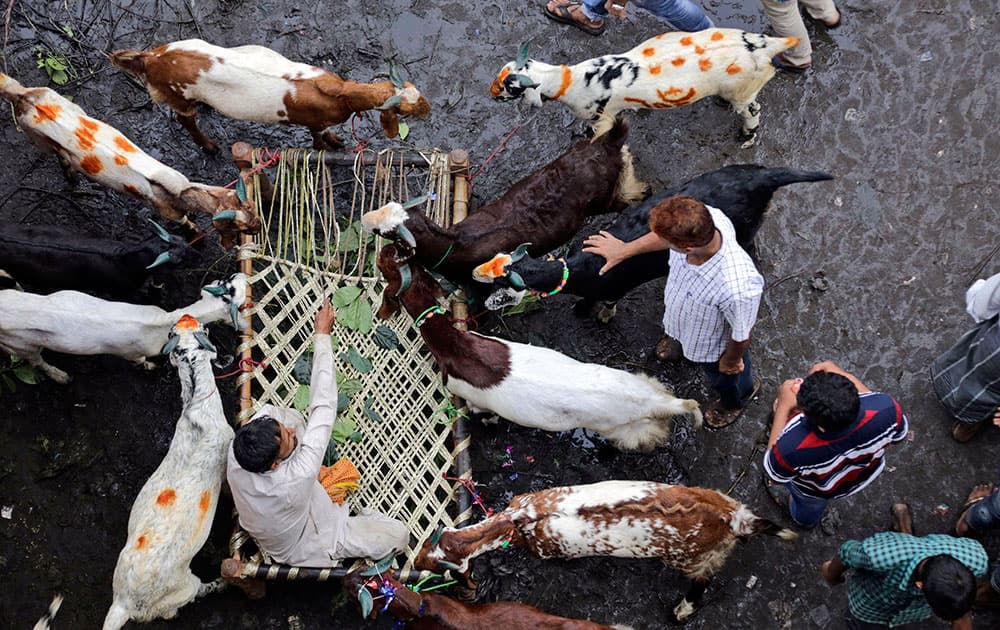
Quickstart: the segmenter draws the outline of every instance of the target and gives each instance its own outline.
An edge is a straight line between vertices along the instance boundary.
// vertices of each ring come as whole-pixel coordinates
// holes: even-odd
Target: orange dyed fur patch
[[[60,106],[51,104],[35,104],[36,113],[34,120],[35,125],[43,122],[44,120],[55,121],[62,109]]]
[[[662,71],[662,66],[658,64],[657,65],[653,65],[649,66],[649,72],[654,75],[658,74]]]
[[[210,491],[206,491],[202,493],[199,503],[199,508],[203,516],[206,514],[210,507],[211,495]]]
[[[95,134],[98,128],[96,123],[85,118],[79,118],[80,127],[77,128],[75,132],[80,148],[84,150],[92,149],[96,144]]]
[[[711,36],[711,40],[714,41],[719,41],[723,39],[724,38],[724,34],[720,32],[716,31]]]
[[[642,54],[647,57],[652,56],[655,54],[655,49],[651,47],[643,49]]]
[[[130,184],[123,185],[124,190],[136,196],[141,196],[139,190],[134,186]]]
[[[175,328],[182,329],[196,329],[199,325],[198,321],[193,317],[185,313],[178,321],[175,325]]]
[[[163,507],[167,507],[171,505],[175,502],[176,498],[176,492],[172,489],[166,489],[160,493],[156,500],[157,504]]]
[[[140,536],[137,541],[136,548],[140,550],[144,548],[148,543],[148,539],[144,536]]]
[[[705,71],[709,70],[712,66],[712,62],[706,58],[704,58],[699,61],[699,66],[701,71]]]
[[[99,173],[103,170],[104,166],[100,159],[96,155],[88,154],[81,161],[81,168],[87,173],[91,175],[95,175]]]
[[[121,136],[116,136],[114,139],[115,144],[123,151],[128,153],[132,153],[137,152],[138,149],[131,143],[128,140]]]
[[[700,46],[695,46],[695,50],[696,54],[700,55],[704,54],[705,50],[705,48],[699,45]]]
[[[674,59],[673,59],[671,63],[676,67],[678,67],[684,64],[686,60],[682,57],[678,57]]]
[[[683,37],[679,40],[680,44],[684,46],[688,46],[692,44],[692,38],[688,36],[684,36],[686,37]]]
[[[739,66],[732,62],[726,69],[727,74],[736,74],[741,72],[742,70]]]
[[[124,166],[128,164],[129,160],[125,157],[119,154],[115,154],[114,161],[118,166]]]

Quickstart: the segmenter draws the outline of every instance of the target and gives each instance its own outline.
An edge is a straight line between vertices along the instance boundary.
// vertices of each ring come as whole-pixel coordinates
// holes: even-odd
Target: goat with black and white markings
[[[203,326],[191,315],[183,315],[172,328],[164,352],[178,371],[183,409],[166,456],[141,489],[132,506],[125,545],[119,555],[113,578],[113,600],[103,625],[103,630],[118,630],[130,620],[144,622],[159,618],[173,619],[179,609],[196,598],[225,587],[222,577],[211,583],[204,583],[190,571],[189,564],[208,538],[215,512],[225,471],[226,457],[234,432],[226,418],[211,364],[216,355]]]
[[[239,273],[224,281],[217,281],[203,288],[201,299],[185,307],[168,312],[156,306],[112,302],[74,291],[62,291],[43,296],[10,289],[0,291],[0,350],[20,357],[58,383],[65,384],[70,378],[67,373],[47,363],[40,354],[45,349],[73,355],[110,354],[120,356],[148,369],[154,367],[145,357],[157,356],[164,345],[173,324],[186,313],[206,323],[222,320],[228,321],[240,331],[247,325],[239,312],[246,299],[247,281],[245,274]]]
[[[718,96],[730,103],[742,119],[743,148],[754,144],[758,127],[761,107],[756,99],[759,92],[777,72],[770,61],[775,55],[796,45],[798,37],[775,38],[734,29],[713,28],[694,33],[674,32],[660,34],[623,53],[601,56],[572,65],[552,65],[529,59],[526,46],[522,48],[517,59],[505,65],[492,83],[491,96],[496,100],[526,99],[529,104],[540,107],[544,101],[559,101],[566,104],[576,116],[591,123],[597,136],[606,132],[619,112],[629,109],[666,109],[684,106],[709,96]]]
[[[788,540],[797,538],[797,534],[753,513],[749,508],[728,496],[715,490],[642,481],[606,481],[594,484],[553,488],[515,496],[505,510],[475,525],[460,529],[442,528],[423,543],[414,561],[414,568],[438,572],[449,569],[467,573],[472,558],[504,546],[523,547],[541,559],[604,556],[632,558],[660,558],[662,562],[692,580],[690,590],[672,612],[682,622],[691,616],[710,580],[722,567],[737,543],[760,534],[772,535]]]
[[[94,292],[115,297],[130,296],[142,285],[153,269],[163,265],[181,263],[189,248],[185,240],[169,233],[154,222],[155,235],[136,243],[125,243],[119,240],[84,236],[76,230],[59,226],[28,225],[0,222],[0,268],[28,290],[39,292],[66,289]]]
[[[562,261],[522,256],[514,260],[516,252],[501,252],[474,270],[473,277],[480,282],[493,283],[496,288],[486,300],[486,306],[494,310],[519,303],[528,291],[552,293],[557,286],[562,293],[582,297],[574,309],[582,316],[600,301],[598,319],[606,324],[614,315],[617,301],[642,284],[667,275],[669,271],[669,252],[665,250],[643,254],[624,260],[601,276],[599,272],[605,263],[604,257],[583,251],[582,239],[573,245]],[[649,219],[652,208],[667,198],[678,195],[689,196],[721,210],[732,221],[740,247],[747,249],[751,247],[775,191],[789,184],[830,180],[834,177],[826,172],[784,168],[770,168],[752,164],[727,166],[704,174],[654,195],[622,212],[605,231],[628,243],[650,232]]]

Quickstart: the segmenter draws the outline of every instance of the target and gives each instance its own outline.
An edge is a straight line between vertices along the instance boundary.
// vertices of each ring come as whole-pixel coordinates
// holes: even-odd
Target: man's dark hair
[[[856,420],[860,407],[860,400],[857,388],[850,380],[839,374],[828,372],[816,372],[806,377],[802,383],[796,397],[798,406],[804,413],[807,424],[813,429],[820,429],[831,432],[836,432],[847,428]]]
[[[278,421],[269,416],[261,416],[239,427],[235,433],[233,444],[234,456],[241,467],[249,472],[260,473],[268,471],[279,455],[280,427]]]
[[[922,591],[930,607],[936,616],[948,621],[959,619],[970,610],[975,598],[977,588],[976,577],[964,564],[951,556],[942,554],[927,559],[918,578],[922,583]]]

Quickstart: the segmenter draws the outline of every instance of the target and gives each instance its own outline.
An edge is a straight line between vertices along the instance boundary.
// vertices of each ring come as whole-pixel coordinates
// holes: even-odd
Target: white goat
[[[775,38],[734,29],[713,28],[694,33],[671,32],[658,35],[621,54],[607,55],[587,60],[572,66],[563,65],[555,66],[528,59],[526,46],[521,49],[518,59],[503,66],[491,87],[491,96],[497,100],[511,100],[524,97],[531,105],[538,107],[546,100],[557,100],[566,104],[577,117],[591,122],[597,136],[611,128],[615,117],[621,110],[645,108],[658,109],[680,107],[709,96],[719,96],[730,103],[743,120],[744,148],[753,145],[759,123],[760,106],[756,99],[758,93],[776,72],[771,60],[773,56],[796,45],[799,41],[796,37]]]
[[[58,612],[63,601],[63,596],[60,594],[56,594],[50,604],[45,614],[38,620],[32,630],[50,630],[52,621]]]
[[[113,602],[104,621],[103,630],[118,630],[130,620],[144,622],[159,618],[173,618],[180,608],[196,598],[224,588],[222,580],[204,584],[190,571],[189,564],[209,535],[225,470],[226,453],[235,433],[226,419],[210,361],[217,355],[201,323],[185,314],[173,327],[165,350],[178,370],[184,407],[166,456],[139,492],[130,513],[126,543],[119,555],[113,578]]]
[[[147,202],[163,217],[183,224],[194,232],[199,229],[188,217],[188,213],[201,212],[213,215],[213,224],[219,230],[224,248],[231,248],[240,232],[257,233],[261,225],[260,219],[250,201],[241,201],[235,190],[191,182],[185,175],[151,157],[115,128],[91,117],[80,107],[49,88],[40,87],[26,88],[11,77],[0,74],[0,95],[12,102],[18,122],[27,135],[41,150],[57,154],[69,180],[75,170],[107,187],[133,195]]]
[[[16,355],[42,371],[55,382],[65,384],[70,378],[67,373],[47,363],[40,354],[43,349],[77,355],[113,354],[130,360],[148,369],[155,367],[144,358],[158,355],[174,322],[183,314],[189,314],[205,323],[228,319],[240,331],[247,325],[238,312],[246,298],[247,285],[246,276],[238,272],[225,281],[217,281],[203,288],[201,299],[185,307],[168,312],[156,306],[112,302],[74,291],[61,291],[48,295],[31,294],[12,289],[0,290],[0,350]]]

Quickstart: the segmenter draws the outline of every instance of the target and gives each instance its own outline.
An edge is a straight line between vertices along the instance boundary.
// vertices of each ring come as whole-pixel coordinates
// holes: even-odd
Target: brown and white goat
[[[377,264],[387,282],[378,316],[390,318],[402,304],[415,320],[425,343],[437,362],[448,390],[465,399],[473,411],[488,410],[519,425],[551,431],[565,431],[584,428],[597,432],[622,449],[651,449],[668,439],[674,415],[691,414],[696,428],[701,425],[702,417],[696,400],[676,398],[658,381],[650,377],[591,363],[582,363],[554,350],[461,331],[454,328],[447,318],[432,316],[444,291],[422,267],[396,260],[397,246],[387,245],[379,253]]]
[[[659,557],[665,565],[693,580],[688,592],[672,611],[680,622],[691,616],[710,580],[722,567],[737,542],[761,534],[774,535],[787,540],[797,538],[797,533],[755,515],[750,509],[726,495],[711,489],[638,481],[606,481],[596,484],[559,487],[515,496],[507,509],[475,525],[460,529],[444,528],[423,543],[414,562],[416,569],[436,571],[451,569],[466,573],[471,559],[506,545],[524,547],[542,559],[605,556],[636,558]]]
[[[440,594],[415,592],[387,574],[366,576],[355,570],[342,578],[345,593],[348,597],[366,590],[375,604],[367,617],[375,618],[380,610],[384,609],[399,621],[411,628],[422,630],[477,630],[488,628],[504,630],[631,630],[626,626],[610,626],[590,621],[565,618],[549,614],[527,604],[507,601],[481,604],[467,604]],[[389,603],[385,603],[385,597],[389,597]]]
[[[796,45],[798,37],[775,38],[735,29],[711,28],[694,33],[668,32],[650,38],[627,52],[596,57],[573,65],[551,65],[529,59],[526,46],[522,47],[517,59],[503,66],[491,86],[491,96],[496,100],[526,99],[533,106],[540,107],[544,101],[555,100],[566,104],[577,117],[589,121],[598,135],[606,132],[619,112],[629,109],[666,109],[684,106],[709,96],[718,96],[729,102],[743,121],[744,148],[751,146],[755,140],[761,107],[756,99],[759,92],[777,72],[771,62],[773,56]]]
[[[184,175],[149,156],[114,127],[88,116],[82,108],[47,87],[26,88],[9,76],[0,74],[0,95],[11,101],[19,124],[29,138],[45,152],[53,152],[58,156],[67,176],[76,171],[108,187],[131,194],[147,202],[163,217],[183,224],[194,231],[199,231],[187,214],[199,212],[213,214],[213,225],[220,231],[223,247],[232,248],[239,232],[257,233],[261,226],[260,218],[249,201],[241,202],[236,191],[217,186],[193,183]]]
[[[173,326],[165,352],[178,370],[183,408],[167,454],[139,492],[130,512],[126,542],[118,557],[113,579],[113,600],[103,624],[103,630],[118,630],[130,620],[144,622],[159,618],[173,618],[179,609],[196,598],[224,588],[222,579],[206,584],[191,572],[189,564],[208,538],[216,509],[225,470],[226,455],[234,433],[226,418],[211,364],[216,354],[203,326],[190,315],[184,315]]]
[[[367,84],[344,80],[336,74],[315,66],[290,61],[271,49],[254,45],[224,48],[196,39],[171,42],[149,51],[119,50],[111,55],[111,62],[141,78],[154,101],[169,104],[196,142],[208,151],[217,151],[216,144],[199,129],[196,121],[198,104],[203,103],[232,118],[261,122],[299,124],[309,128],[316,149],[333,148],[343,144],[339,137],[326,128],[347,121],[353,113],[381,109],[380,123],[389,138],[398,136],[398,115],[425,117],[431,112],[429,104],[412,83],[401,81],[394,70],[390,70],[390,80]]]
[[[569,240],[581,227],[586,217],[621,209],[646,195],[649,186],[635,179],[631,155],[625,142],[628,131],[627,125],[619,120],[608,134],[594,141],[582,140],[571,146],[562,156],[514,184],[501,198],[478,209],[462,221],[448,228],[439,227],[416,206],[406,208],[398,203],[391,203],[363,215],[362,222],[366,229],[397,241],[403,241],[413,249],[417,260],[455,282],[468,283],[474,268],[500,251],[510,251],[522,243],[531,243],[528,252],[535,256],[543,254]]]

